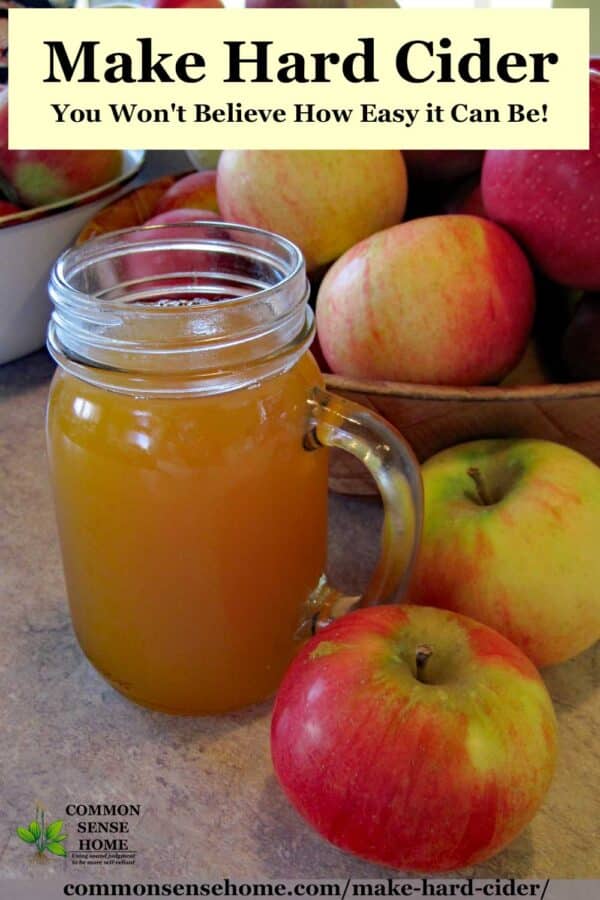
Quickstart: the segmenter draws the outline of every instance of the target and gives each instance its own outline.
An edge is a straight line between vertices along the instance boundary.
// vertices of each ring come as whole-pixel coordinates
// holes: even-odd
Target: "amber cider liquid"
[[[327,451],[303,448],[310,389],[321,384],[321,374],[308,352],[289,371],[272,376],[257,385],[208,396],[144,397],[94,386],[59,369],[52,384],[48,417],[48,447],[69,602],[76,635],[88,659],[117,690],[140,704],[177,714],[211,714],[236,709],[271,696],[298,646],[296,632],[302,608],[325,567],[327,518]]]

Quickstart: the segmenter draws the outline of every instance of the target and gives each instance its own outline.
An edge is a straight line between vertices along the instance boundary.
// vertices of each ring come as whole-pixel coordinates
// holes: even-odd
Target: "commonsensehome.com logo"
[[[141,806],[137,804],[70,804],[65,807],[64,818],[52,819],[42,805],[37,803],[35,807],[35,818],[26,826],[16,827],[16,835],[41,858],[48,854],[69,859],[72,866],[131,865],[135,863],[136,851],[131,845],[131,829],[141,816]],[[68,834],[70,838],[68,851],[66,845]]]

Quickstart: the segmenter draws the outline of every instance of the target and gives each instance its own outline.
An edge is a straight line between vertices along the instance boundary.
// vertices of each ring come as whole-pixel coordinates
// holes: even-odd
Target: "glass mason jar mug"
[[[57,262],[49,284],[54,307],[47,344],[58,366],[50,391],[47,430],[50,465],[70,609],[77,637],[88,659],[113,686],[135,702],[160,710],[184,714],[218,713],[252,703],[272,695],[299,644],[313,628],[354,604],[373,604],[400,598],[409,575],[421,526],[421,487],[418,466],[403,439],[377,415],[324,391],[322,377],[309,349],[314,329],[303,258],[296,247],[278,235],[242,226],[204,222],[124,230],[67,251]],[[345,598],[324,579],[327,536],[327,449],[338,446],[360,458],[374,475],[384,500],[385,513],[380,561],[363,598]]]

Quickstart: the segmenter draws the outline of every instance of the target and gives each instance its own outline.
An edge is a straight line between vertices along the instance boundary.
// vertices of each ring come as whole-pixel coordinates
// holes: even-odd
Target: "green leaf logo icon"
[[[24,842],[35,846],[39,856],[43,855],[46,850],[53,855],[61,857],[67,857],[67,852],[63,844],[66,839],[67,835],[62,832],[63,820],[56,820],[46,826],[44,809],[36,805],[36,819],[30,823],[27,828],[19,827],[15,830],[18,836]]]
[[[25,842],[30,844],[35,843],[36,838],[31,832],[30,830],[22,827],[16,829],[18,837]]]

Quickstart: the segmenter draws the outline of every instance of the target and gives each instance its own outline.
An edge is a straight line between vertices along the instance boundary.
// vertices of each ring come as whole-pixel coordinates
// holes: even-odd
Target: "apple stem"
[[[417,679],[425,684],[423,676],[426,664],[433,652],[432,648],[427,645],[419,645],[416,649],[416,675]]]
[[[486,485],[480,470],[476,467],[470,467],[467,473],[474,483],[476,488],[479,501],[483,506],[489,506],[493,505],[493,501],[489,493],[488,493]]]

